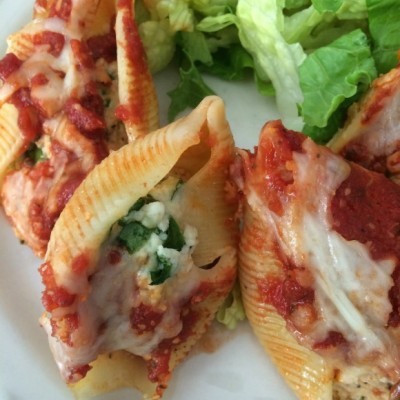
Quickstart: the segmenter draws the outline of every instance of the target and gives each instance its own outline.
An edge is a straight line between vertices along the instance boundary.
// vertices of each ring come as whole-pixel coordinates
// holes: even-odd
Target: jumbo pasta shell
[[[94,363],[92,364],[93,368],[83,380],[71,386],[73,392],[76,399],[81,400],[88,399],[100,394],[107,393],[122,388],[133,388],[143,393],[156,393],[156,384],[150,382],[147,378],[146,366],[144,360],[125,351],[118,351],[112,353],[100,355]]]
[[[235,189],[230,187],[222,168],[229,164],[228,160],[234,158],[233,152],[234,144],[231,136],[219,137],[221,132],[225,132],[229,130],[228,122],[222,116],[223,109],[219,106],[209,110],[208,115],[209,122],[202,127],[203,134],[208,136],[210,143],[216,143],[210,149],[210,145],[204,142],[185,153],[174,167],[174,172],[179,175],[180,171],[185,171],[190,173],[197,172],[182,189],[183,202],[182,207],[185,211],[183,218],[191,224],[199,227],[198,232],[200,239],[199,243],[194,253],[194,258],[199,265],[206,265],[215,260],[219,248],[234,245],[238,239],[233,216],[237,207],[236,202]],[[224,204],[224,206],[210,208],[209,204]],[[207,224],[203,223],[204,214],[207,214]],[[232,196],[229,200],[228,190],[232,188]]]
[[[186,149],[199,143],[200,139],[198,121],[199,114],[195,113],[183,121],[179,121],[145,137],[135,145],[127,145],[109,155],[106,162],[101,162],[84,181],[67,205],[60,217],[60,221],[54,228],[51,241],[49,243],[47,258],[51,258],[56,275],[56,280],[60,280],[68,287],[67,282],[74,284],[76,278],[69,266],[74,257],[80,254],[84,251],[95,252],[104,240],[108,231],[114,222],[126,215],[129,209],[136,200],[146,195],[151,187],[155,186],[174,166],[182,154]],[[72,227],[70,222],[76,220],[77,226]]]
[[[84,400],[105,393],[122,388],[133,388],[142,393],[144,400],[159,400],[168,384],[169,379],[157,383],[149,381],[146,362],[142,358],[125,351],[119,351],[108,354],[102,354],[91,364],[92,368],[84,379],[70,386],[77,400]],[[231,250],[229,256],[224,259],[224,267],[228,275],[222,275],[220,271],[212,272],[208,279],[215,282],[215,287],[225,286],[224,290],[216,290],[205,302],[192,306],[192,311],[199,315],[197,322],[192,328],[193,334],[186,341],[174,346],[171,352],[171,357],[169,361],[169,371],[173,372],[176,367],[183,361],[193,347],[206,331],[223,301],[229,293],[228,286],[222,281],[228,279],[234,281],[234,275],[231,266],[235,264],[236,260],[235,252]]]
[[[15,161],[23,149],[25,144],[25,140],[18,125],[18,118],[19,114],[17,108],[13,105],[9,103],[5,103],[0,108],[0,182],[10,164]]]
[[[115,3],[109,0],[71,1],[60,1],[36,2],[34,14],[37,18],[9,38],[9,52],[16,56],[8,55],[12,67],[0,88],[0,107],[12,98],[12,102],[18,107],[20,125],[25,131],[24,151],[29,147],[37,154],[42,154],[39,160],[26,154],[18,160],[21,152],[10,150],[1,160],[1,173],[10,168],[1,194],[3,206],[19,238],[36,252],[39,257],[43,257],[53,224],[74,189],[92,167],[100,161],[113,148],[119,147],[127,141],[124,128],[115,122],[117,118],[109,118],[113,113],[118,96],[111,98],[110,91],[114,95],[116,84],[111,80],[116,57],[112,41],[115,36],[112,24],[115,18]],[[104,46],[111,55],[109,60],[102,59],[102,49],[94,55],[86,37],[105,33],[110,40]],[[10,148],[10,131],[14,140],[18,135],[15,115],[12,130],[9,123],[15,114],[11,112],[9,116],[2,117],[3,131],[0,140],[4,149]],[[24,202],[15,202],[15,198],[20,199],[23,192]]]
[[[72,28],[82,32],[83,34],[87,31],[88,27],[92,26],[94,22],[96,17],[99,4],[101,0],[77,0],[73,2],[69,18],[67,22]],[[56,9],[62,9],[69,6],[69,0],[61,0],[55,4]]]
[[[120,105],[117,110],[118,117],[124,122],[129,139],[131,141],[156,129],[159,127],[158,107],[157,96],[151,75],[149,70],[145,53],[134,18],[133,6],[134,2],[130,1],[117,1],[117,11],[115,28],[116,32],[118,71],[119,83],[118,88]]]
[[[66,202],[71,193],[70,188],[77,185],[74,180],[80,181],[100,160],[97,154],[96,144],[80,134],[76,127],[63,115],[46,124],[46,129],[52,129],[52,135],[51,139],[47,136],[42,137],[45,159],[37,163],[35,167],[30,166],[31,161],[23,163],[15,168],[9,170],[4,179],[1,195],[3,208],[11,223],[17,236],[27,244],[39,257],[44,258],[51,229],[63,206],[62,202]],[[31,208],[27,204],[42,205],[37,210],[33,219]],[[9,157],[12,161],[19,155],[15,150],[13,155],[9,150]],[[20,198],[24,198],[24,203],[19,202]],[[56,143],[56,147],[52,147],[52,143]],[[4,139],[1,134],[0,140]]]
[[[192,254],[195,269],[188,284],[184,279],[186,272],[170,282],[185,287],[185,300],[179,301],[182,330],[149,350],[145,356],[138,354],[134,357],[127,349],[102,356],[91,363],[92,369],[82,380],[72,384],[72,388],[78,398],[111,390],[118,386],[130,386],[138,388],[149,398],[159,398],[167,386],[172,370],[179,364],[206,329],[231,289],[236,275],[236,250],[237,228],[233,221],[236,206],[234,199],[226,199],[225,195],[230,166],[234,156],[233,139],[226,121],[222,101],[215,97],[208,97],[188,116],[137,140],[112,153],[89,174],[71,198],[53,229],[42,271],[45,280],[76,296],[77,301],[66,307],[56,307],[51,316],[44,316],[41,321],[51,335],[50,323],[59,326],[58,338],[69,337],[68,327],[60,323],[65,316],[83,309],[92,292],[91,285],[98,270],[99,253],[114,223],[127,214],[133,203],[172,178],[184,181],[182,188],[176,188],[179,208],[176,218],[178,224],[187,223],[198,230],[199,251]],[[121,379],[113,381],[111,369],[118,371],[127,363],[133,367],[129,378],[123,372]],[[206,230],[202,225],[209,227],[210,212],[216,233],[209,242]],[[76,263],[83,267],[77,275]],[[50,297],[55,289],[50,287],[47,293]],[[197,156],[200,162],[194,163],[190,159]],[[160,371],[156,365],[164,365],[164,369]],[[122,361],[115,363],[115,356]],[[148,376],[145,371],[146,365],[149,370]],[[105,382],[103,376],[110,376]],[[55,338],[50,338],[51,346]],[[49,282],[48,273],[52,276]],[[168,353],[167,365],[165,359]]]
[[[256,335],[264,349],[270,357],[280,373],[299,399],[307,400],[324,399],[332,399],[332,385],[333,371],[319,355],[305,347],[301,346],[286,328],[286,322],[277,312],[274,307],[264,302],[260,293],[260,282],[280,274],[282,270],[279,261],[272,250],[274,244],[271,240],[271,235],[266,225],[262,223],[249,206],[245,206],[245,214],[243,230],[241,235],[239,251],[239,274],[243,301],[248,319]]]
[[[254,329],[280,371],[299,398],[309,399],[316,398],[350,399],[363,397],[378,399],[388,398],[388,392],[392,384],[398,381],[398,335],[391,329],[397,306],[391,303],[391,293],[397,290],[395,277],[398,257],[393,240],[396,236],[390,231],[400,216],[395,207],[381,208],[381,199],[393,196],[393,204],[398,204],[400,197],[399,187],[384,176],[348,162],[325,147],[318,145],[302,134],[285,128],[280,121],[270,121],[262,130],[257,150],[254,155],[249,152],[241,151],[243,180],[237,180],[243,188],[245,221],[240,247],[240,271],[244,303]],[[393,253],[384,260],[391,260],[391,264],[384,265],[371,249],[386,242]],[[375,236],[377,225],[381,228],[379,236]],[[396,214],[388,214],[389,210],[396,210]],[[381,198],[374,197],[379,191]],[[364,206],[370,211],[366,214]]]

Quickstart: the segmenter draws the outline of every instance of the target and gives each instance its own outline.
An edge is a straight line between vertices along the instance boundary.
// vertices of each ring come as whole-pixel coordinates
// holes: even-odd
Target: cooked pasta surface
[[[234,218],[237,197],[228,196],[229,168],[234,156],[233,140],[225,117],[223,103],[219,98],[211,97],[205,99],[190,115],[123,147],[109,156],[88,175],[66,206],[55,226],[51,236],[45,262],[40,269],[45,287],[42,300],[46,310],[41,321],[49,336],[50,345],[62,375],[77,394],[102,392],[98,378],[114,365],[116,356],[124,363],[134,356],[143,361],[132,361],[134,367],[129,385],[146,391],[146,395],[161,396],[175,367],[204,332],[231,289],[236,275],[236,252],[237,228]],[[110,376],[110,382],[103,382],[103,387],[112,388],[115,383]],[[214,231],[209,239],[209,225]]]
[[[158,127],[158,107],[153,82],[147,67],[144,51],[139,38],[129,42],[130,53],[120,50],[128,47],[128,30],[135,29],[133,2],[117,2],[106,0],[64,0],[55,2],[36,2],[34,12],[34,20],[9,37],[7,53],[0,62],[0,159],[1,199],[3,207],[18,237],[32,248],[39,257],[44,256],[52,228],[60,213],[74,191],[90,170],[112,151],[117,149],[139,135],[144,135]],[[129,96],[123,93],[128,83]],[[22,192],[24,202],[17,202]],[[116,32],[115,19],[118,23]]]
[[[256,154],[242,153],[244,173],[243,189],[246,199],[245,228],[241,238],[241,279],[245,306],[250,320],[260,339],[300,398],[332,398],[332,383],[344,381],[350,385],[353,397],[357,395],[357,375],[369,374],[376,377],[374,386],[385,386],[385,392],[377,389],[376,397],[387,396],[389,386],[398,380],[398,316],[397,298],[398,244],[393,229],[400,217],[399,210],[400,188],[384,176],[350,163],[302,135],[286,129],[276,120],[264,126]],[[283,352],[293,353],[300,350],[296,364],[281,356]],[[303,387],[315,384],[320,391],[318,395]],[[353,367],[353,380],[347,375]],[[288,331],[297,341],[287,337]],[[383,198],[388,208],[382,208]]]

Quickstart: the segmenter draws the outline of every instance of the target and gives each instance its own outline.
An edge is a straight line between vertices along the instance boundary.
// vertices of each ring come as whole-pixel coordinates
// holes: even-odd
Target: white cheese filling
[[[115,224],[107,241],[103,244],[96,272],[91,278],[91,289],[87,301],[79,302],[78,311],[80,324],[78,329],[71,334],[73,346],[69,346],[51,336],[51,328],[48,320],[42,321],[49,335],[52,351],[61,372],[66,380],[70,379],[70,373],[74,368],[87,364],[96,359],[98,354],[118,350],[126,350],[136,355],[143,356],[149,355],[162,340],[175,337],[182,330],[181,313],[182,307],[192,296],[199,284],[199,273],[192,259],[192,253],[197,243],[197,231],[194,227],[186,226],[183,231],[184,244],[180,251],[163,246],[169,225],[170,209],[180,208],[173,203],[180,203],[172,199],[170,190],[170,200],[165,202],[155,201],[145,205],[139,210],[132,213],[134,220],[149,228],[156,228],[141,248],[131,254],[115,245],[115,240],[121,228]],[[145,328],[141,333],[132,328],[131,317],[132,309],[144,305],[162,315],[160,321],[149,329]],[[151,273],[157,266],[157,260],[160,256],[165,257],[172,266],[169,277],[160,284],[152,284]],[[119,250],[121,258],[116,262],[109,259],[110,250]],[[175,191],[176,180],[167,180],[167,184]]]

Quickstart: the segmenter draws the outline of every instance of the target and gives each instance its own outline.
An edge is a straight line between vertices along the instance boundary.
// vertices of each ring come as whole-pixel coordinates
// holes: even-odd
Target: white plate
[[[0,400],[72,400],[72,395],[61,380],[47,345],[47,337],[37,321],[43,309],[40,300],[42,287],[37,268],[41,263],[26,246],[20,245],[6,221],[4,214],[0,214]],[[189,357],[176,371],[164,398],[168,400],[198,399],[219,400],[262,400],[293,400],[294,396],[286,386],[257,342],[246,323],[242,323],[238,330],[226,338],[213,353],[199,352]],[[256,92],[251,82],[244,84],[232,84],[213,79],[206,80],[226,102],[227,113],[238,147],[251,148],[257,143],[258,134],[263,124],[269,119],[278,117],[272,100],[261,98]],[[0,0],[0,55],[4,54],[6,47],[5,40],[8,34],[20,29],[31,17],[33,1],[19,0]],[[166,112],[169,100],[166,92],[173,88],[176,77],[175,71],[168,71],[155,77],[159,94],[162,122],[166,123]],[[135,400],[141,397],[129,389],[98,397],[102,399]]]

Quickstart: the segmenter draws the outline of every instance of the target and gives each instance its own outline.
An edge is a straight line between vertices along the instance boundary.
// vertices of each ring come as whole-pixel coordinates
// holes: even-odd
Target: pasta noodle
[[[112,153],[87,176],[65,207],[52,232],[45,261],[40,270],[46,287],[42,300],[47,311],[41,321],[49,336],[50,346],[64,378],[79,398],[124,386],[134,386],[152,398],[162,396],[174,369],[204,332],[231,289],[236,275],[236,257],[237,227],[234,218],[237,197],[229,189],[229,167],[235,155],[232,136],[225,117],[223,102],[218,97],[208,97],[188,116],[131,143]]]
[[[365,397],[376,399],[388,398],[390,389],[399,380],[398,335],[398,248],[394,229],[400,218],[399,210],[400,188],[384,176],[348,162],[325,147],[317,145],[302,134],[285,129],[278,120],[264,126],[256,153],[242,152],[244,182],[242,187],[245,197],[245,221],[240,243],[240,278],[246,312],[256,334],[278,368],[298,397],[302,399],[343,399]]]
[[[137,31],[133,13],[134,1],[89,0],[64,0],[60,1],[37,1],[34,10],[34,20],[18,32],[9,37],[7,54],[0,62],[0,175],[2,179],[1,195],[3,207],[18,237],[32,248],[39,257],[44,256],[51,230],[62,209],[75,189],[90,170],[108,154],[140,135],[144,135],[158,127],[158,106],[154,86],[147,66],[145,54],[138,35],[132,36],[127,34]],[[16,201],[22,192],[24,197],[24,203]]]

